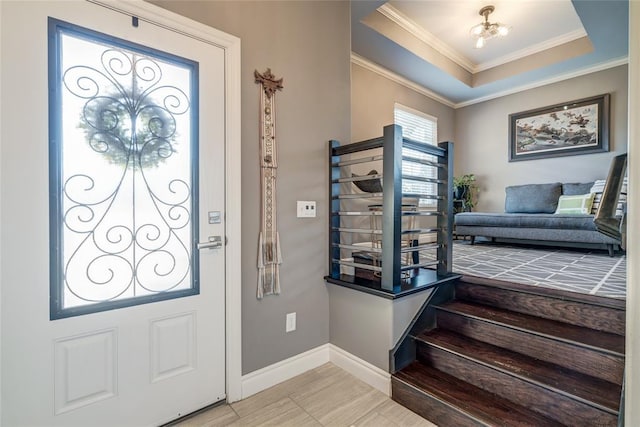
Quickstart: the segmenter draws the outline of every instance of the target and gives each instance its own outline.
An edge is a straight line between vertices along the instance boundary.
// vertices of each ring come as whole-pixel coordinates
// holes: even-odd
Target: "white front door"
[[[162,424],[225,398],[225,58],[223,48],[106,7],[83,1],[1,1],[2,56],[2,266],[2,425],[70,425],[141,426]],[[221,246],[197,249],[197,243],[211,240],[220,235]],[[59,67],[59,80],[51,73],[49,67]]]

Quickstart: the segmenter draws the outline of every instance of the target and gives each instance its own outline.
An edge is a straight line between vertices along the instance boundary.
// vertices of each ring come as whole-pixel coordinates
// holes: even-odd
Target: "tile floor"
[[[396,403],[385,395],[332,364],[328,363],[241,401],[228,405],[219,406],[176,424],[181,427],[250,426],[289,426],[293,427],[312,426],[378,427],[413,426],[435,427],[436,426]]]

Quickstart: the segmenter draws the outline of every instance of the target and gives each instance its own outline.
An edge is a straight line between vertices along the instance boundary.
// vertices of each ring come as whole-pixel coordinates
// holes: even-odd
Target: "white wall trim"
[[[391,375],[387,372],[375,366],[364,360],[359,358],[332,344],[329,344],[329,358],[330,362],[343,369],[359,379],[382,392],[387,396],[391,396]]]
[[[357,378],[387,395],[391,396],[391,389],[390,374],[364,360],[357,357],[334,345],[329,343],[268,366],[243,376],[242,381],[242,399],[244,399],[329,362],[334,364]]]
[[[137,16],[140,20],[149,22],[157,26],[171,30],[200,40],[207,43],[211,43],[225,49],[240,41],[240,39],[235,36],[223,32],[214,28],[168,10],[142,0],[86,0],[87,2],[98,4],[102,6],[131,16]]]
[[[226,199],[225,230],[228,241],[226,248],[226,270],[225,274],[226,296],[226,360],[227,401],[230,403],[241,399],[242,393],[241,385],[242,373],[242,289],[241,222],[241,178],[241,47],[240,38],[226,48],[226,91],[225,95],[226,109],[225,182]]]
[[[294,377],[329,362],[329,343],[318,347],[250,373],[242,377],[242,400],[257,393]]]
[[[455,108],[455,104],[450,100],[439,95],[423,86],[418,84],[395,73],[353,52],[351,54],[351,63],[358,65],[364,68],[403,86],[450,107]]]
[[[2,397],[2,361],[2,345],[1,347],[2,340],[0,340],[0,425],[2,421],[2,411],[3,413],[2,402],[4,401]],[[2,120],[0,119],[0,178],[2,175],[2,160],[1,155],[3,151],[2,146],[2,136],[1,126]],[[1,71],[1,66],[0,68],[0,117],[3,117],[1,108],[2,102],[2,94],[1,84],[2,80]],[[0,197],[0,236],[3,236],[2,229],[2,200]],[[0,265],[0,301],[2,301],[1,292],[3,288],[2,279],[1,262]],[[2,33],[2,5],[0,5],[0,37]],[[2,317],[1,308],[0,309],[0,332],[2,329],[1,321]],[[1,250],[2,245],[0,245],[0,259],[2,259]]]
[[[457,103],[433,92],[429,89],[421,85],[399,75],[384,67],[374,63],[367,59],[353,52],[351,54],[351,62],[416,92],[452,108],[457,109],[524,91],[593,73],[616,67],[622,65],[628,64],[629,60],[628,56],[625,56],[570,72],[524,85],[514,87],[507,90],[477,98]]]
[[[502,65],[520,59],[551,49],[587,36],[587,32],[583,28],[573,31],[528,47],[497,58],[492,60],[477,64],[472,71],[476,73]]]
[[[449,45],[444,42],[388,3],[386,3],[377,9],[381,14],[409,33],[434,49],[439,53],[471,73],[475,72],[478,65]]]
[[[597,64],[567,73],[541,80],[528,84],[514,87],[510,89],[455,104],[454,107],[456,109],[479,103],[536,88],[578,77],[623,65],[628,63],[628,56],[626,56]]]
[[[225,50],[225,107],[226,113],[225,124],[226,128],[225,157],[226,181],[225,185],[226,197],[226,235],[228,242],[226,249],[226,383],[227,401],[232,402],[241,399],[242,360],[241,309],[241,201],[241,45],[239,38],[141,0],[87,0],[120,12],[138,17],[161,27],[167,28],[220,47]]]

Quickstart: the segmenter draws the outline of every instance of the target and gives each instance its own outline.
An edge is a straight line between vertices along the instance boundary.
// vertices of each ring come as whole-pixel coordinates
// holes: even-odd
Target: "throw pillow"
[[[600,205],[606,181],[604,180],[596,180],[590,191],[590,192],[595,193],[595,195],[591,213],[595,215]],[[627,195],[628,177],[624,177],[623,183],[621,187],[618,203],[616,209],[615,216],[623,216],[623,206],[627,201]]]
[[[552,183],[548,184],[531,184],[506,187],[505,209],[505,213],[554,213],[557,207],[558,200],[561,194],[562,188],[560,183]]]
[[[564,195],[560,196],[555,214],[590,214],[595,194],[593,193],[587,193],[589,194],[577,195]]]

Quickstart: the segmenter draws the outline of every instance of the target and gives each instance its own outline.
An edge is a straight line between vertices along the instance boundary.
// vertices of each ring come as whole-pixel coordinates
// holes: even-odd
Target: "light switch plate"
[[[316,217],[316,201],[297,201],[297,218],[312,218]]]
[[[286,333],[291,332],[296,330],[296,312],[292,312],[294,313],[288,313],[286,316]]]

